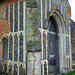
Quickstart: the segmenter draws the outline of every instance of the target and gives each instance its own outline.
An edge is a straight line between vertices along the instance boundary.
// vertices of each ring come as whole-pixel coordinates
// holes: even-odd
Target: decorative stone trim
[[[5,33],[4,33],[2,37],[0,38],[2,39],[6,38],[7,40],[9,37],[9,35]]]

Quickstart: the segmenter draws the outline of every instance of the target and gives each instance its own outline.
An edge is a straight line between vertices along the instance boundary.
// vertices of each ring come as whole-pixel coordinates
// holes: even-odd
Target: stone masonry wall
[[[22,1],[20,0],[1,0],[0,3],[0,17],[4,17],[5,19],[5,14],[6,12],[5,13],[7,6],[8,5],[14,3],[18,1]]]
[[[41,45],[40,38],[41,40],[40,33],[38,23],[39,22],[38,19],[38,8],[34,6],[35,7],[27,7],[27,13],[26,17],[27,15],[26,22],[26,38],[27,48],[30,52],[31,49],[32,51],[37,50],[41,50],[41,49],[40,45],[41,47],[40,43]]]
[[[75,22],[71,20],[71,25],[70,23],[71,29],[71,45],[72,57],[72,69],[75,69]]]
[[[27,59],[27,75],[40,75],[41,73],[41,52],[28,52]]]

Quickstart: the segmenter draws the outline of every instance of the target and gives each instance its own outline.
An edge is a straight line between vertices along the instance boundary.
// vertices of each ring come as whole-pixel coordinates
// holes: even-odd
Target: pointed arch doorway
[[[56,9],[54,10],[52,10],[48,15],[47,23],[46,23],[48,26],[47,32],[45,29],[43,29],[45,32],[47,36],[46,37],[46,51],[43,50],[43,44],[42,47],[42,61],[41,62],[42,66],[41,71],[42,75],[51,75],[49,74],[53,72],[53,73],[57,74],[55,73],[62,73],[64,71],[66,64],[66,56],[65,58],[66,54],[66,41],[65,43],[66,39],[66,26],[63,18],[61,12],[60,12]],[[43,59],[43,55],[44,57],[46,53],[46,59],[47,60]],[[41,38],[41,42],[43,39],[44,38]]]
[[[57,24],[54,18],[51,16],[49,20],[49,24],[48,33],[48,74],[53,73],[58,73],[59,71],[59,45],[58,41],[59,43],[58,36],[58,29]]]

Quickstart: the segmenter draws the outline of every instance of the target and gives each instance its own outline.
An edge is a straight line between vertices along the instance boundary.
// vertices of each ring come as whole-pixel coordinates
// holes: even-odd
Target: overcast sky
[[[69,1],[71,8],[71,18],[74,22],[75,20],[75,0],[69,0]]]

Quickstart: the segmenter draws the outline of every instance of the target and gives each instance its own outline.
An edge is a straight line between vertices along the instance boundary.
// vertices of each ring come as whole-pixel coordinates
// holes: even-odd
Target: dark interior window
[[[8,59],[8,41],[5,37],[3,40],[3,57],[4,59]]]

